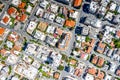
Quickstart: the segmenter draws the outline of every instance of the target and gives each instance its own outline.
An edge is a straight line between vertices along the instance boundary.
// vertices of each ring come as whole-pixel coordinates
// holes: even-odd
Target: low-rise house
[[[48,19],[49,20],[53,22],[55,19],[55,14],[54,13],[50,13]]]
[[[36,60],[34,60],[32,64],[32,66],[33,66],[38,69],[40,66],[40,62]]]
[[[105,7],[106,8],[110,2],[110,0],[101,0],[101,5]]]
[[[74,0],[73,5],[73,7],[78,8],[82,5],[82,1],[84,0]]]
[[[41,8],[39,8],[36,13],[36,16],[41,17],[43,16],[44,12],[45,11]]]
[[[38,39],[42,41],[44,41],[46,39],[46,35],[40,31],[38,30],[37,29],[34,36],[37,40]]]
[[[11,3],[15,6],[17,7],[21,2],[20,0],[12,0],[12,2]]]
[[[30,4],[31,2],[34,6],[38,0],[30,0]]]
[[[82,30],[81,34],[85,36],[87,36],[89,32],[89,27],[85,26],[81,28],[83,29]]]
[[[6,59],[7,63],[11,64],[12,66],[12,64],[16,64],[18,60],[18,56],[14,55],[15,54],[10,54],[7,59],[7,61]]]
[[[59,16],[58,15],[55,19],[55,22],[61,25],[63,25],[65,21],[65,19]]]
[[[112,21],[114,24],[120,24],[120,15],[115,15]]]
[[[84,24],[93,26],[93,27],[97,28],[101,28],[102,26],[102,21],[98,19],[92,19],[92,20],[88,18],[87,18],[84,23]]]
[[[100,17],[103,17],[105,14],[107,10],[106,7],[102,6],[101,5],[97,12],[98,15],[100,15]]]
[[[59,6],[56,4],[51,3],[50,7],[49,8],[51,12],[56,13],[58,12]]]
[[[72,10],[70,10],[69,13],[69,17],[75,19],[75,20],[78,19],[79,12]]]
[[[105,19],[109,20],[107,21],[112,21],[114,14],[110,12],[109,12],[105,15]]]
[[[46,0],[44,0],[40,2],[40,7],[43,7],[41,8],[46,9],[48,4],[50,3]]]
[[[113,73],[114,73],[117,67],[118,66],[114,63],[112,61],[109,67],[109,71]]]
[[[26,55],[27,54],[34,55],[38,54],[37,53],[38,46],[37,48],[38,45],[30,43],[31,44],[28,44],[26,49],[25,50]]]
[[[31,13],[33,9],[33,7],[29,5],[28,4],[26,11],[26,12]]]
[[[9,15],[6,13],[5,13],[2,18],[1,23],[5,25],[8,25],[11,19]]]
[[[106,75],[104,80],[112,80],[112,76],[107,74],[108,75]]]
[[[37,23],[33,21],[30,21],[29,23],[26,31],[30,34],[32,34],[34,30],[37,26]]]
[[[50,45],[52,46],[56,46],[56,44],[58,41],[58,39],[55,39],[55,38],[51,36],[47,36],[45,42]]]
[[[85,80],[94,80],[94,76],[92,75],[87,73],[85,77]]]
[[[59,72],[55,72],[53,75],[53,76],[55,79],[59,79],[60,75],[60,73]]]
[[[120,4],[119,6],[117,6],[116,10],[119,14],[120,12]]]
[[[110,9],[111,11],[115,11],[117,6],[117,4],[112,2],[110,5]]]
[[[17,9],[14,7],[10,7],[7,11],[8,14],[14,18],[17,16]]]
[[[14,71],[14,72],[29,79],[35,79],[37,75],[38,71],[35,67],[32,66],[25,63],[26,62],[22,62],[20,63],[16,65],[15,64]]]
[[[104,64],[105,60],[103,58],[99,57],[97,64],[98,67],[102,67]]]
[[[96,51],[102,54],[104,51],[106,46],[107,45],[101,42],[99,42],[98,46]]]
[[[76,23],[74,20],[66,20],[64,26],[69,27],[67,28],[71,28],[75,27]]]
[[[119,76],[120,76],[120,65],[119,65],[116,71],[116,75]]]
[[[58,48],[61,50],[66,50],[68,47],[71,37],[71,33],[67,32],[69,33],[62,34],[62,35],[58,44]]]
[[[96,13],[96,12],[99,7],[98,2],[92,1],[90,4],[90,10],[88,10],[92,13]]]
[[[14,42],[18,41],[19,37],[18,33],[14,32],[10,33],[12,34],[9,34],[7,39],[12,42]]]
[[[32,57],[25,55],[24,54],[23,59],[27,64],[31,64],[33,61]]]
[[[56,27],[52,26],[54,25],[49,25],[46,31],[47,33],[52,34],[55,32]]]
[[[48,27],[48,23],[46,22],[40,22],[37,27],[37,29],[38,29],[43,32],[46,31],[47,27]]]

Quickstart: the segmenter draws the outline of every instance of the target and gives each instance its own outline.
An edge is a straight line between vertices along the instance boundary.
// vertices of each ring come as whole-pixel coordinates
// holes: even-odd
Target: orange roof
[[[0,27],[0,35],[4,35],[3,34],[5,30],[5,28]]]
[[[14,42],[15,42],[19,39],[19,35],[15,32],[13,32],[8,36],[8,40]]]
[[[4,23],[7,23],[9,20],[9,18],[10,17],[6,16],[2,19]]]
[[[101,53],[102,54],[103,53],[106,46],[107,45],[101,42],[100,41],[97,48],[97,52]]]
[[[74,7],[79,7],[82,3],[83,0],[74,0]]]
[[[6,54],[7,51],[5,49],[1,49],[0,52],[2,54]]]
[[[104,64],[104,59],[100,57],[99,57],[97,65],[100,67],[102,67]]]
[[[120,71],[119,68],[116,72],[117,75],[120,76]]]
[[[66,20],[65,22],[65,26],[70,27],[70,28],[75,26],[76,22],[73,20]]]
[[[98,56],[94,56],[91,62],[94,64],[96,64],[98,60]]]
[[[90,68],[87,70],[89,74],[94,75],[96,75],[97,71],[95,68]]]
[[[88,50],[87,48],[86,53],[88,53],[88,54],[92,51],[92,47],[88,47]]]
[[[58,72],[55,72],[54,74],[54,78],[58,79],[60,75]]]
[[[23,22],[26,20],[27,16],[28,15],[24,14],[20,17],[20,21]]]
[[[76,60],[72,59],[71,61],[70,59],[70,64],[74,65],[78,62]]]
[[[116,34],[120,39],[120,30],[118,30]]]
[[[10,7],[7,12],[8,12],[9,16],[10,15],[16,12],[17,11],[16,8],[12,7]]]
[[[103,79],[105,75],[103,71],[102,73],[99,69],[97,77],[98,78],[101,80],[103,80]]]
[[[56,32],[58,35],[62,35],[63,31],[62,29],[58,28],[57,28]]]
[[[24,7],[25,9],[26,3],[23,2],[19,4],[18,7],[19,8],[23,9]]]
[[[15,50],[20,51],[21,51],[22,47],[17,45],[15,45],[14,48]]]

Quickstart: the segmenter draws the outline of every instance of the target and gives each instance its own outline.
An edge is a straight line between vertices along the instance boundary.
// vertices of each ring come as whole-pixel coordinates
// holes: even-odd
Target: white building
[[[86,80],[94,80],[94,76],[90,74],[86,74],[85,79]]]
[[[37,23],[33,21],[30,21],[29,25],[28,23],[27,32],[30,34],[32,34],[34,30],[37,26]]]
[[[105,17],[105,19],[108,19],[106,20],[110,21],[114,18],[113,17],[114,14],[110,12],[108,12]]]
[[[115,10],[117,6],[118,5],[112,2],[110,5],[110,9],[111,11],[115,11]]]
[[[56,4],[51,4],[50,8],[51,12],[56,13],[58,12],[59,6]]]
[[[91,13],[95,13],[99,7],[98,4],[98,2],[96,2],[92,1],[90,4],[90,11]]]
[[[13,54],[12,54],[8,56],[7,61],[9,64],[13,64],[17,63],[18,59],[18,56],[17,56]]]
[[[37,40],[38,39],[42,41],[44,41],[46,39],[46,35],[38,30],[37,29],[34,36]]]
[[[41,8],[39,8],[36,13],[36,16],[42,17],[44,13],[44,10]]]
[[[31,13],[33,8],[32,6],[28,5],[27,10],[26,8],[26,12]]]
[[[44,8],[45,9],[48,7],[46,6],[50,3],[46,0],[44,0],[40,3],[40,7]]]
[[[52,34],[54,33],[56,28],[54,26],[50,25],[49,25],[46,31],[47,33]]]
[[[12,2],[11,3],[15,6],[17,7],[21,2],[21,0],[12,0]]]

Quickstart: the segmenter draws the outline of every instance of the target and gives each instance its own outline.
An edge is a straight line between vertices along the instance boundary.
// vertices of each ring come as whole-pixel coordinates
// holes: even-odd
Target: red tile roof
[[[7,12],[8,12],[9,15],[11,15],[15,13],[17,11],[16,8],[12,7],[10,7]]]
[[[10,17],[6,16],[2,19],[4,23],[7,23],[9,20],[9,18]]]

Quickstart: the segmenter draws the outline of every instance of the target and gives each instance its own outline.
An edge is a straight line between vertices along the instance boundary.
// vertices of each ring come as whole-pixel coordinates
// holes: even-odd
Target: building
[[[89,12],[90,11],[92,13],[96,13],[96,12],[99,7],[98,2],[92,1],[90,4]]]
[[[33,7],[29,5],[28,6],[26,10],[26,12],[31,13],[33,9]]]
[[[112,21],[114,14],[110,12],[109,12],[105,15],[105,19],[109,20],[107,21]]]
[[[104,51],[106,46],[107,45],[101,42],[100,43],[99,41],[98,46],[96,51],[102,54]]]
[[[1,23],[5,25],[8,25],[11,19],[9,15],[5,13],[2,18]]]
[[[52,34],[55,32],[56,27],[52,26],[54,25],[49,25],[46,31],[47,33]]]
[[[17,9],[13,7],[10,7],[7,11],[7,13],[11,16],[15,18],[17,13]]]
[[[47,0],[43,0],[45,1],[40,2],[40,7],[42,7],[43,9],[47,9],[46,8],[49,3]]]
[[[44,13],[44,10],[41,8],[39,8],[36,12],[36,16],[38,17],[42,17]]]
[[[66,33],[62,34],[60,41],[59,39],[58,48],[61,50],[66,50],[68,47],[69,43],[71,39],[71,33],[67,32],[69,33]]]
[[[97,66],[102,67],[104,64],[105,60],[103,58],[99,57],[97,64]]]
[[[75,27],[76,23],[74,20],[66,20],[64,26],[69,27],[67,28],[71,28]]]
[[[85,77],[85,80],[94,80],[94,76],[92,75],[87,73]]]
[[[15,64],[14,71],[14,72],[20,75],[29,79],[33,79],[34,80],[36,78],[38,71],[35,67],[32,66],[25,63],[26,62],[22,62],[20,63],[16,65]]]
[[[69,17],[74,19],[77,20],[79,15],[79,12],[73,10],[69,10]]]
[[[11,3],[15,6],[17,7],[21,2],[20,0],[12,0],[12,2]]]
[[[59,8],[60,7],[56,4],[51,3],[50,7],[50,11],[54,13],[57,13]]]
[[[28,32],[26,33],[32,34],[34,30],[37,26],[37,23],[33,21],[30,21],[29,23],[26,31]]]
[[[37,27],[37,29],[38,29],[43,32],[46,31],[47,27],[48,27],[48,23],[46,22],[40,22]]]
[[[111,11],[115,11],[117,6],[118,5],[112,2],[110,5],[110,9]]]
[[[36,30],[35,33],[34,37],[37,39],[42,40],[40,41],[45,41],[46,37],[46,35],[40,31],[38,30]]]
[[[81,6],[82,5],[82,1],[84,0],[74,0],[73,5],[73,6],[77,8]]]

